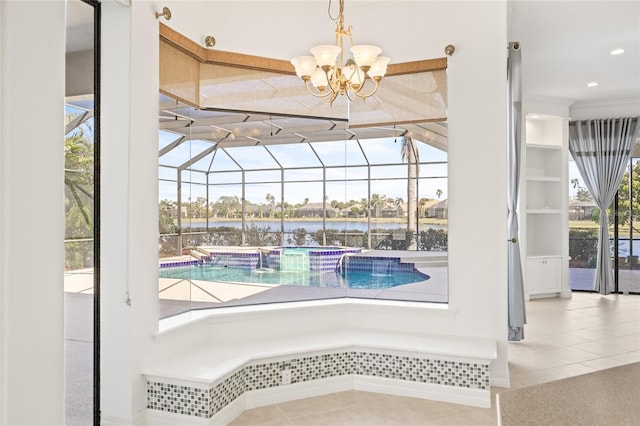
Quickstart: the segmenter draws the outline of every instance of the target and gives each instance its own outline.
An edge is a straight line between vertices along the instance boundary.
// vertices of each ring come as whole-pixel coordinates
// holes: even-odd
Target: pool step
[[[195,253],[197,254],[196,257],[201,258],[198,256],[209,256],[209,250],[206,248],[198,246],[195,250],[192,250],[192,254]]]
[[[442,259],[443,258],[435,258],[433,259],[424,259],[418,260],[414,259],[408,260],[402,259],[402,262],[406,262],[414,264],[416,268],[440,267],[444,267],[448,266],[448,262],[446,258]]]
[[[417,268],[442,267],[446,267],[448,264],[448,259],[446,255],[432,255],[428,256],[420,255],[404,254],[400,256],[400,261],[404,263],[412,263]]]
[[[196,249],[190,251],[190,256],[191,256],[206,263],[210,261],[211,259],[211,255],[210,257],[209,253],[205,253],[198,249]]]

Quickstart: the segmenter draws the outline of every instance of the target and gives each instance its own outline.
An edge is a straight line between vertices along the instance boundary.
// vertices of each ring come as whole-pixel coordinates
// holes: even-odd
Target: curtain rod
[[[616,156],[620,154],[620,153],[624,153],[628,154],[632,151],[630,150],[610,150],[606,151],[579,151],[572,153],[573,156],[580,157],[589,157],[601,155],[602,156]]]
[[[621,117],[617,118],[595,119],[577,120],[571,121],[570,120],[569,125],[574,125],[577,123],[581,123],[590,121],[601,120],[621,120],[626,118],[630,118],[630,122],[631,120],[633,122],[638,121],[639,117]]]

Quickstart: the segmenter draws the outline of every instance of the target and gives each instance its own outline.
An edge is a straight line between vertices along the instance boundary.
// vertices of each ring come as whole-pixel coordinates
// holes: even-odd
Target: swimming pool
[[[210,247],[201,247],[198,252],[203,254],[199,259],[164,263],[160,265],[160,278],[189,279],[216,282],[339,288],[362,289],[384,289],[429,280],[429,276],[416,270],[414,264],[401,262],[401,258],[389,257],[363,256],[360,248],[334,247],[278,247],[238,251],[222,251],[218,248]]]
[[[233,283],[243,283],[316,287],[346,288],[355,289],[384,289],[406,284],[429,280],[428,275],[416,271],[397,273],[390,272],[382,273],[373,271],[355,270],[351,271],[347,269],[342,271],[321,272],[307,271],[293,271],[264,268],[251,269],[222,267],[202,264],[195,264],[188,267],[169,267],[160,269],[160,277],[165,278],[191,279],[196,280]]]

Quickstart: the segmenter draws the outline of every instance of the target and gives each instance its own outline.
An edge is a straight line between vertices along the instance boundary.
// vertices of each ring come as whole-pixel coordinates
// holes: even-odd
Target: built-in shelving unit
[[[568,284],[568,223],[567,142],[567,123],[565,118],[539,115],[535,119],[527,117],[526,126],[525,143],[522,162],[523,166],[522,187],[520,207],[524,258],[525,291],[528,298],[569,295]]]

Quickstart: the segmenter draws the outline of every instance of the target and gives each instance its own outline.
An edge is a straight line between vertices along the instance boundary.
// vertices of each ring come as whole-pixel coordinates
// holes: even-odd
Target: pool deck
[[[402,262],[414,263],[419,271],[429,275],[430,279],[425,281],[397,286],[389,289],[353,289],[312,287],[243,283],[230,283],[164,278],[159,278],[158,291],[160,302],[160,313],[162,317],[194,308],[253,305],[258,304],[281,302],[339,298],[346,297],[443,303],[448,300],[447,269],[447,259],[444,253],[413,251],[366,250],[361,253],[348,255],[352,256],[383,257],[400,258]],[[64,282],[65,291],[70,293],[93,294],[93,269],[83,269],[65,272]],[[570,288],[577,290],[591,290],[595,269],[570,268],[569,274]],[[624,292],[640,292],[640,270],[620,270],[620,290]],[[245,252],[254,252],[260,248],[253,247],[226,247],[214,246],[205,248],[214,251]],[[194,256],[184,255],[175,257],[161,259],[159,263],[194,259]],[[271,247],[260,247],[266,249]]]
[[[441,253],[381,250],[370,250],[350,255],[355,256],[400,258],[402,262],[414,263],[419,271],[430,276],[430,280],[397,286],[389,289],[355,289],[311,287],[241,283],[228,283],[166,278],[159,278],[158,290],[162,316],[194,307],[208,307],[237,306],[279,302],[339,298],[345,297],[446,303],[448,295],[446,254]],[[88,269],[65,271],[65,292],[93,294],[93,269]],[[215,246],[202,248],[214,251],[237,252],[254,252],[261,248],[251,247],[223,247]],[[184,255],[168,258],[162,258],[159,263],[192,260],[194,256]]]

